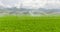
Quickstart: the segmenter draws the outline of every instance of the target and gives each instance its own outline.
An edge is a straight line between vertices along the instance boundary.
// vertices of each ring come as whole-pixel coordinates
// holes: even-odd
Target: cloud
[[[45,5],[46,1],[42,0],[33,0],[35,1],[31,0],[1,0],[3,4],[9,6],[7,7],[13,6],[11,7],[17,6],[15,7],[20,8],[22,2],[22,5],[25,9],[25,7],[30,8],[36,8],[43,7]]]
[[[0,0],[0,6],[4,6],[4,5]]]
[[[49,5],[53,6],[53,7],[50,8],[56,7],[55,6],[58,7],[56,6],[60,6],[60,1],[58,0],[26,0],[24,1],[23,2],[23,6],[25,7],[36,8],[43,8],[47,6]],[[48,8],[50,7],[46,7]],[[53,4],[54,5],[52,5],[52,4]],[[47,4],[48,4],[48,5],[47,5]]]
[[[15,6],[16,8],[20,8],[21,4],[21,2],[19,2],[15,4]]]
[[[20,0],[1,0],[2,3],[6,5],[10,5],[13,6],[18,2],[20,2]]]
[[[56,7],[60,7],[60,0],[0,0],[0,5],[4,5],[10,7],[15,7],[20,8],[20,7],[22,3],[22,7],[27,8],[49,8],[50,7],[51,8]],[[50,5],[50,6],[49,7],[49,5]]]
[[[31,0],[27,0],[23,1],[23,6],[25,7],[36,8],[44,7],[46,3],[46,1],[44,0],[33,0],[35,1]]]
[[[48,2],[45,6],[44,8],[51,9],[59,9],[60,7],[60,1],[58,0],[52,0],[48,1]]]

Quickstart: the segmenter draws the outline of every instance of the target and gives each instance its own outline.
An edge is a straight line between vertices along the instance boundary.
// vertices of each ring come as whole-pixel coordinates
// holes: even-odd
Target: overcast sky
[[[15,6],[19,8],[20,5],[21,5],[21,1],[23,3],[23,7],[27,7],[27,8],[30,7],[31,8],[33,7],[33,8],[39,8],[39,7],[42,7],[43,8],[43,7],[46,7],[49,8],[50,7],[51,8],[52,7],[52,8],[56,6],[56,7],[60,7],[60,0],[0,0],[0,5],[7,5],[8,7]],[[50,6],[48,7],[47,5],[51,5],[51,7]],[[51,5],[52,3],[53,5]],[[54,5],[56,5],[54,6]],[[53,7],[52,7],[53,6]]]

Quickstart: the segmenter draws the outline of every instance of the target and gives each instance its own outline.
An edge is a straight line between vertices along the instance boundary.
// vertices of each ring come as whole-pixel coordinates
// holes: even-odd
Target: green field
[[[3,16],[5,17],[0,17],[0,32],[60,32],[60,16],[16,16],[18,17],[14,16]]]

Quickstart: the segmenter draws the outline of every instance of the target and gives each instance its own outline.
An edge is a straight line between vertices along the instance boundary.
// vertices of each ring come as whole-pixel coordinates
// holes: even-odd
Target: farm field
[[[60,16],[2,16],[4,17],[0,17],[0,32],[60,32]]]

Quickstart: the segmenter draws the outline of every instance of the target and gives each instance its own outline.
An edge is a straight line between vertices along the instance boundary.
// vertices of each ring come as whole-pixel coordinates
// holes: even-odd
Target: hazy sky
[[[21,1],[23,3],[23,7],[27,7],[27,8],[29,7],[32,8],[33,7],[33,8],[39,8],[39,7],[47,7],[47,8],[50,8],[47,5],[51,5],[51,6],[55,7],[56,6],[56,7],[60,7],[60,0],[0,0],[0,5],[7,5],[8,7],[15,6],[19,8],[20,5],[21,5]],[[53,4],[52,6],[51,4]],[[54,5],[56,5],[54,6]]]

